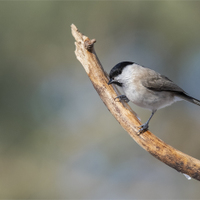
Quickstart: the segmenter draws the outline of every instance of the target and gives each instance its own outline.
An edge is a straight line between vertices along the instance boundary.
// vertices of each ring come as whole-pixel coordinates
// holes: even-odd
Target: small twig
[[[75,53],[77,58],[82,64],[92,83],[94,87],[98,93],[100,97],[109,110],[121,125],[138,144],[147,151],[155,157],[164,163],[171,167],[180,172],[188,175],[196,180],[200,180],[200,161],[188,155],[183,153],[168,145],[154,135],[149,131],[137,136],[138,128],[141,124],[135,114],[128,105],[128,104],[115,101],[114,99],[119,94],[116,94],[116,88],[107,84],[108,82],[107,74],[104,70],[99,60],[96,55],[94,48],[94,44],[97,40],[91,40],[87,37],[81,34],[78,30],[75,25],[71,25],[72,34],[77,42],[75,42],[76,48]]]

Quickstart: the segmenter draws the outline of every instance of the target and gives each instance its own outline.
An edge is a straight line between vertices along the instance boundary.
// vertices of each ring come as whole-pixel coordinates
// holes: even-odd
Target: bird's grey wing
[[[149,89],[151,90],[158,91],[171,91],[181,93],[185,93],[185,91],[178,86],[165,76],[161,75],[156,73],[154,76],[150,76],[145,80],[142,81],[143,86],[144,86]]]
[[[185,91],[178,86],[165,76],[159,74],[155,72],[155,73],[151,74],[153,73],[149,74],[149,75],[147,79],[142,81],[143,86],[151,90],[156,91],[168,91],[175,92],[177,96],[185,100],[195,104],[199,106],[200,106],[200,100],[197,99],[188,95]]]

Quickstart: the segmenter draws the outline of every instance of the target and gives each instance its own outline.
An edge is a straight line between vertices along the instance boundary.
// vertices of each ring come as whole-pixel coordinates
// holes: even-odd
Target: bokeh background
[[[101,101],[86,74],[83,68],[74,55],[74,39],[71,34],[70,24],[74,23],[82,33],[97,40],[95,47],[97,54],[107,73],[118,62],[126,60],[133,61],[166,75],[191,95],[200,100],[200,2],[195,1],[53,1],[0,1],[0,8],[0,119],[0,199],[9,199],[107,199],[200,199],[200,183],[195,180],[187,180],[184,176],[160,162],[138,146],[120,126]],[[186,102],[180,102],[157,112],[150,124],[150,130],[165,142],[190,155],[200,159],[200,107]],[[144,123],[148,119],[150,112],[129,103]]]

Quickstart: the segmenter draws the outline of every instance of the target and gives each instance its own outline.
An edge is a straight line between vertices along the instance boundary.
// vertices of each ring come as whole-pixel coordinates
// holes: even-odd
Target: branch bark
[[[117,88],[112,86],[108,85],[108,78],[107,74],[104,70],[95,52],[94,48],[94,44],[97,40],[91,40],[78,31],[75,25],[72,24],[71,27],[72,34],[76,40],[75,44],[76,48],[75,52],[77,59],[81,62],[93,85],[100,97],[108,109],[113,115],[121,125],[138,144],[152,155],[164,163],[173,168],[179,172],[186,174],[195,179],[200,181],[200,161],[176,149],[165,143],[154,135],[149,131],[147,131],[139,135],[137,133],[141,124],[136,115],[128,105],[128,104],[115,101],[114,99],[118,94]]]

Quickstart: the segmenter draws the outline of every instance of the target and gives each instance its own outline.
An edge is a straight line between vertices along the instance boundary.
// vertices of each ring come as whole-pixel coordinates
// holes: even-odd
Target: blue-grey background
[[[134,61],[166,75],[191,95],[200,99],[200,2],[196,1],[80,1],[0,1],[0,8],[0,143],[0,198],[9,199],[107,199],[198,199],[200,195],[200,183],[195,180],[188,181],[184,176],[160,162],[149,154],[134,142],[129,135],[125,132],[103,104],[93,87],[83,68],[76,58],[74,52],[74,39],[71,34],[70,24],[74,23],[82,33],[97,40],[95,46],[96,52],[107,73],[117,63],[124,60]],[[200,107],[186,102],[180,102],[158,111],[151,122],[150,129],[153,133],[170,145],[190,155],[200,159]],[[144,123],[148,119],[150,112],[129,103]]]

